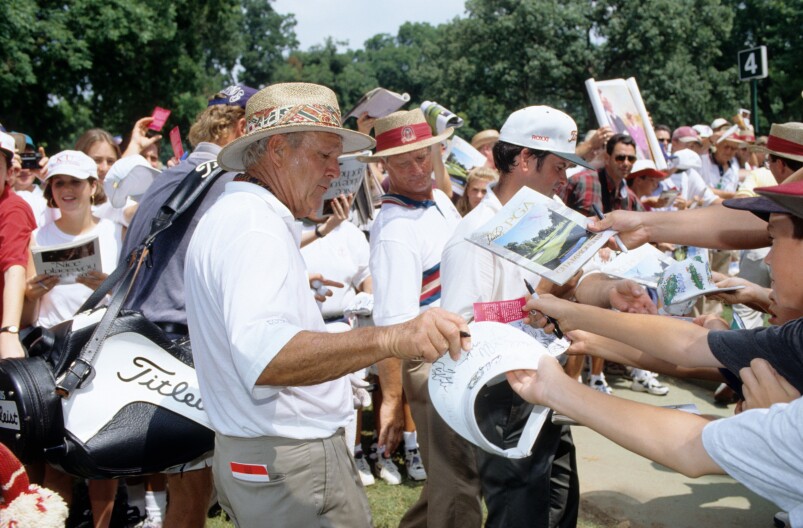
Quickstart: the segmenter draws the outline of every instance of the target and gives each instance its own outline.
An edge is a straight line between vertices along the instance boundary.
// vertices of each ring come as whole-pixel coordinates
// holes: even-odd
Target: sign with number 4
[[[766,46],[759,46],[759,47],[743,50],[738,53],[739,77],[740,81],[765,78],[768,76],[767,59],[767,50]]]

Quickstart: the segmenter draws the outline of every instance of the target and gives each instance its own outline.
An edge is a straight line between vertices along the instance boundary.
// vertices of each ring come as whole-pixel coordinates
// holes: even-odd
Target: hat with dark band
[[[765,145],[758,145],[751,147],[751,150],[797,161],[803,161],[803,123],[794,122],[779,124],[772,124],[769,135]]]
[[[330,89],[320,85],[308,83],[282,83],[269,86],[259,91],[250,98],[246,106],[246,133],[223,147],[218,156],[218,162],[225,170],[241,172],[245,170],[243,155],[246,149],[254,142],[275,135],[296,132],[324,132],[336,134],[343,139],[343,154],[373,148],[374,140],[369,136],[356,131],[342,128],[341,114],[335,93]]]
[[[728,208],[749,211],[765,221],[769,221],[769,215],[774,213],[781,214],[790,214],[803,219],[803,181],[797,181],[769,187],[760,187],[753,190],[761,196],[751,198],[731,199],[723,201],[723,205]]]
[[[398,111],[376,120],[374,127],[376,140],[376,150],[371,156],[361,156],[356,159],[362,162],[376,162],[385,157],[406,153],[430,146],[447,139],[452,135],[454,128],[450,127],[445,129],[443,133],[433,136],[432,130],[420,108],[407,111]]]

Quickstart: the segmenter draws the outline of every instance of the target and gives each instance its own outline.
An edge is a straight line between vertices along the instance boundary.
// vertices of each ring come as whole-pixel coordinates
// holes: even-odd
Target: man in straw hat
[[[381,209],[371,229],[371,250],[370,265],[373,281],[375,302],[373,315],[376,326],[385,326],[408,321],[440,305],[440,266],[442,249],[461,217],[447,196],[439,190],[433,190],[431,150],[453,133],[452,127],[434,137],[421,110],[394,112],[375,122],[377,146],[374,155],[360,158],[365,162],[383,161],[390,179],[390,193],[383,196]],[[387,372],[382,382],[383,398],[393,398],[401,410],[401,391],[397,385],[401,381],[415,421],[419,445],[428,477],[418,501],[404,516],[400,526],[478,526],[482,520],[475,463],[471,451],[464,447],[467,443],[446,425],[429,402],[428,387],[429,366],[416,359],[406,359],[400,365],[398,361],[386,361],[379,367]],[[383,415],[382,419],[401,419]]]
[[[443,282],[442,306],[469,319],[473,317],[473,303],[515,299],[525,294],[524,279],[539,287],[551,284],[534,274],[465,240],[466,236],[487,223],[524,185],[552,198],[567,182],[566,169],[575,164],[590,167],[576,152],[577,125],[569,115],[547,106],[531,106],[512,113],[503,125],[500,138],[493,148],[493,154],[500,173],[500,180],[489,189],[485,199],[461,221],[444,249],[441,269]],[[478,464],[488,514],[486,527],[544,526],[576,526],[579,503],[579,489],[575,465],[574,447],[569,427],[547,423],[542,427],[533,455],[520,459],[508,459],[476,449]],[[490,412],[477,418],[483,431],[496,431],[497,435],[492,441],[506,446],[517,445],[533,407],[511,392],[506,383],[486,389],[483,398]]]
[[[340,111],[333,91],[315,84],[293,83],[270,86],[253,95],[246,106],[246,134],[224,146],[217,158],[223,169],[241,172],[201,220],[188,248],[185,275],[188,320],[203,403],[216,434],[213,472],[220,503],[238,526],[370,526],[370,508],[344,436],[344,427],[353,415],[351,385],[344,375],[387,358],[420,358],[431,362],[447,352],[456,356],[470,345],[465,320],[437,309],[408,322],[385,328],[362,328],[339,334],[328,334],[308,283],[308,277],[299,248],[300,225],[294,220],[310,215],[320,204],[324,193],[339,174],[338,155],[374,146],[371,137],[342,128]]]
[[[488,129],[479,132],[472,137],[470,144],[487,158],[486,166],[492,168],[496,168],[494,163],[493,154],[493,147],[499,139],[499,132],[492,129]]]

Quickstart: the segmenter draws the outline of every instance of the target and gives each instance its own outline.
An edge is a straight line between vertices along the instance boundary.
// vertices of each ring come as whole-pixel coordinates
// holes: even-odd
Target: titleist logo
[[[204,411],[201,396],[190,391],[192,387],[185,381],[174,382],[176,373],[161,367],[154,362],[143,357],[135,357],[132,362],[139,370],[128,376],[124,376],[122,372],[118,371],[117,375],[120,380],[127,383],[135,383],[162,396],[171,398],[179,403],[200,411]]]

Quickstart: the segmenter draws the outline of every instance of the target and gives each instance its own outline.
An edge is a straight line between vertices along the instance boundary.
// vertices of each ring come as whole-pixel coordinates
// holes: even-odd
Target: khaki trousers
[[[475,447],[451,429],[442,419],[429,401],[428,382],[430,364],[419,361],[403,361],[402,366],[403,387],[415,422],[422,458],[428,477],[418,500],[405,514],[400,523],[400,528],[422,527],[441,528],[473,528],[481,526],[482,520],[480,483],[477,469]]]
[[[344,433],[341,429],[330,438],[314,440],[297,440],[275,437],[239,438],[216,434],[213,473],[219,502],[236,526],[243,528],[259,528],[269,526],[286,528],[337,527],[372,527],[370,508],[350,451],[344,439]],[[249,465],[267,465],[270,482],[253,482],[234,478],[231,462]]]

